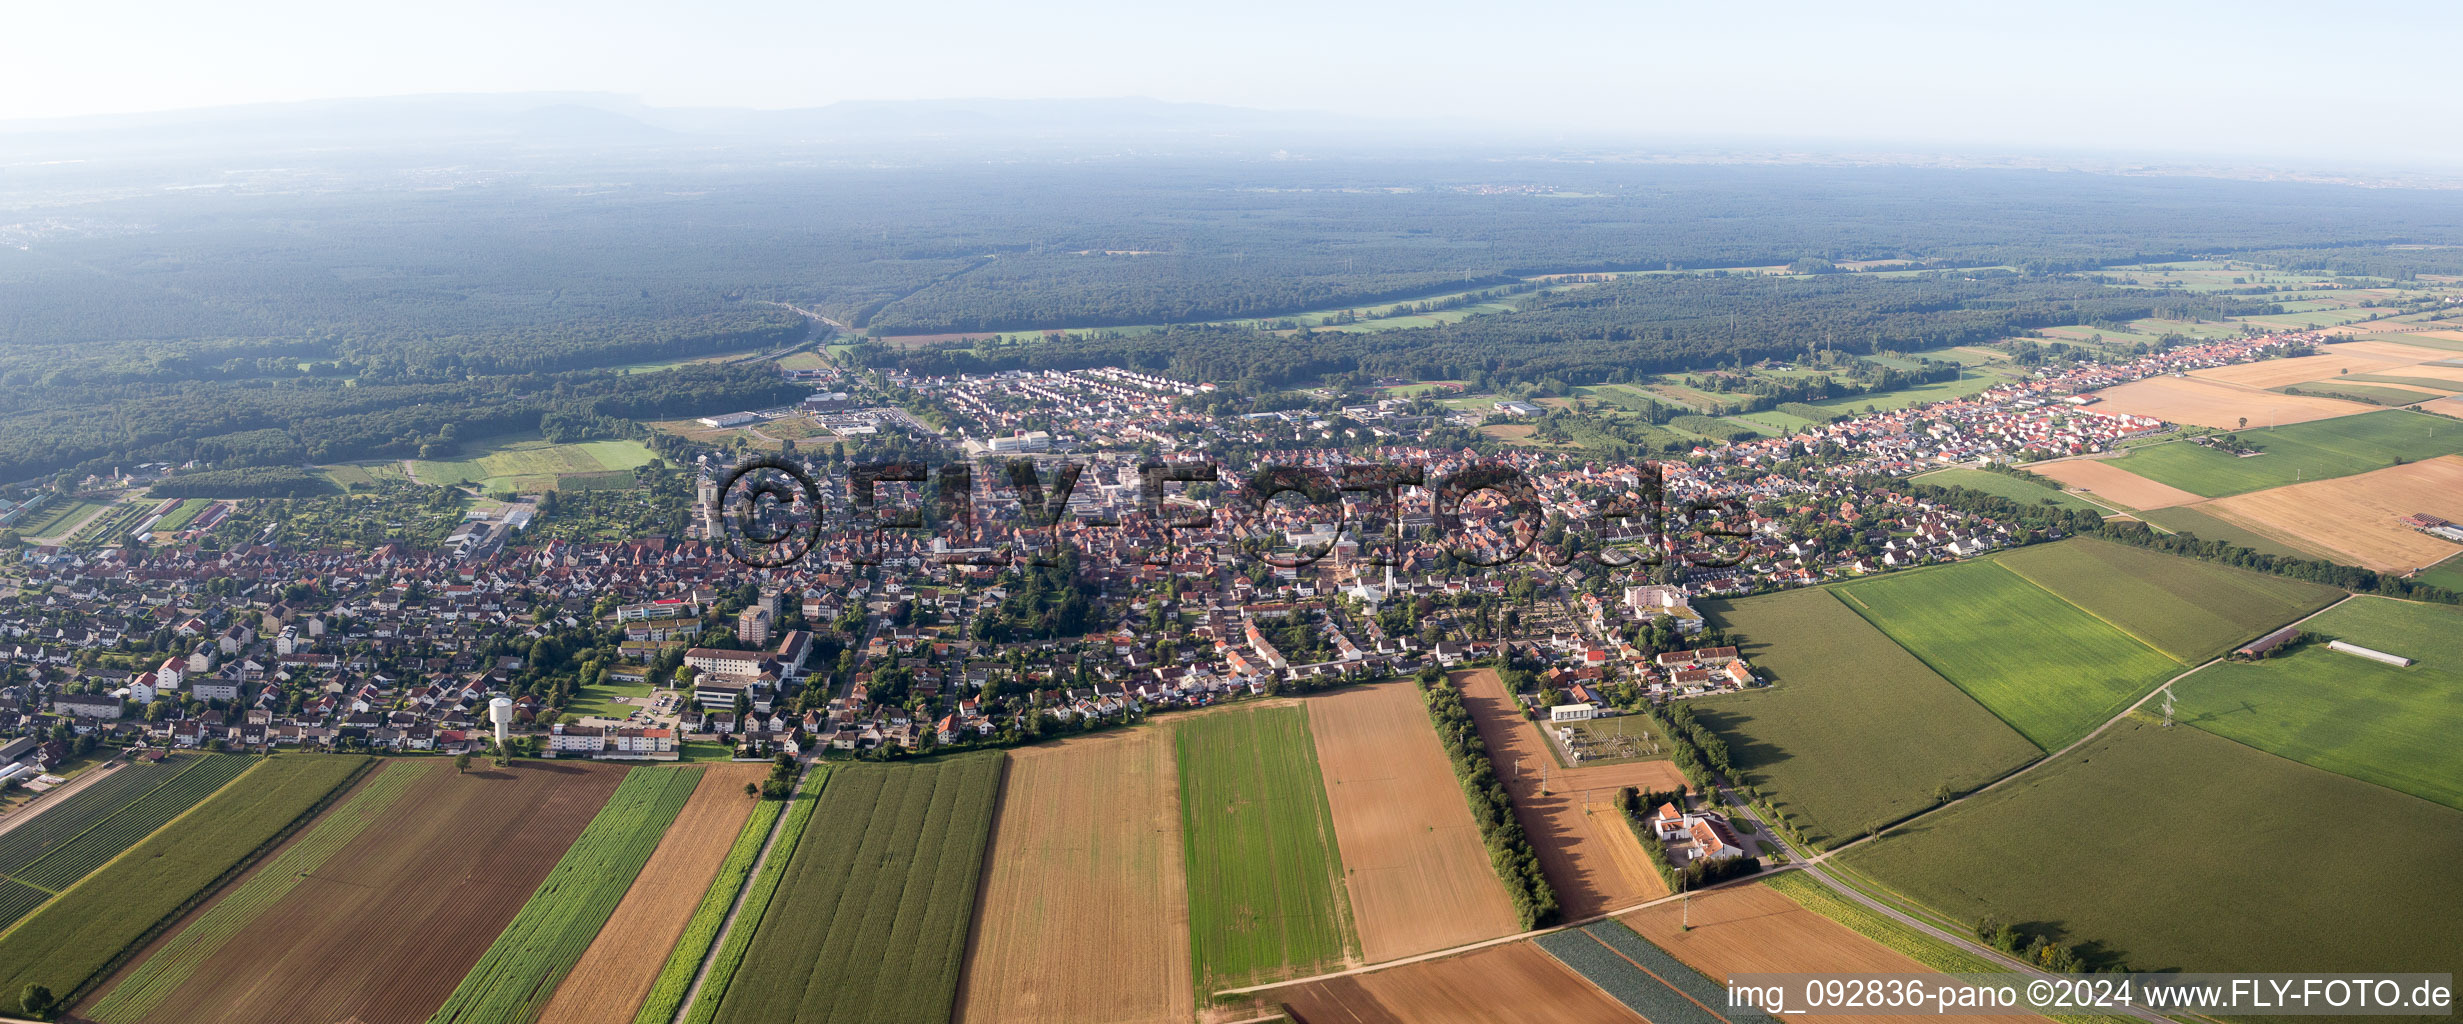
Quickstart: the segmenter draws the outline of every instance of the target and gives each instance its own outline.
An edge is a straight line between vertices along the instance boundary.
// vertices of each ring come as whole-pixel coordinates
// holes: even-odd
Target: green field
[[[2111,465],[2206,497],[2221,497],[2298,482],[2334,478],[2389,467],[2399,460],[2416,461],[2463,451],[2463,422],[2409,410],[2389,409],[2357,415],[2241,432],[2240,436],[2263,449],[2264,454],[2246,458],[2202,446],[2179,442],[2134,449]]]
[[[2305,630],[2416,660],[2414,666],[2397,668],[2312,644],[2286,655],[2250,663],[2230,662],[2207,668],[2175,685],[2180,720],[2256,748],[2463,810],[2463,700],[2463,609],[2363,596],[2312,619]]]
[[[783,879],[811,819],[819,805],[831,770],[826,766],[809,767],[791,797],[765,854],[760,856],[760,869],[747,883],[736,918],[712,951],[700,990],[686,1012],[683,1024],[712,1024]],[[669,1017],[650,1018],[651,1002],[646,1002],[636,1024],[667,1024]],[[695,921],[700,921],[701,910],[697,908]]]
[[[408,478],[399,459],[334,465],[320,467],[321,472],[338,487],[346,491],[357,489],[372,489],[383,482],[407,482]]]
[[[2195,728],[2171,729],[2135,715],[2067,757],[2037,769],[2014,782],[1840,855],[1848,867],[1954,921],[1972,922],[1985,915],[2057,929],[2063,942],[2087,944],[2142,970],[2227,971],[2452,971],[2463,944],[2463,917],[2432,910],[2463,904],[2463,813],[2270,755]],[[2366,853],[2350,857],[2331,844],[2336,823],[2366,824]]]
[[[78,882],[248,770],[254,759],[240,755],[193,755],[161,765],[127,764],[60,805],[0,837],[0,877],[9,884],[0,887],[0,920],[13,920]]]
[[[1989,559],[1888,575],[1835,588],[1842,601],[2047,752],[2084,736],[2183,667],[2177,662]]]
[[[2218,541],[2281,557],[2333,560],[2324,553],[2298,548],[2219,519],[2192,506],[2180,506],[2172,508],[2133,513],[2137,518],[2170,531],[2191,534],[2201,539]]]
[[[2463,381],[2459,381],[2428,377],[2404,376],[2394,372],[2387,373],[2359,374],[2338,377],[2335,382],[2386,383],[2426,389],[2440,392],[2463,391]]]
[[[1824,849],[1932,805],[1938,786],[1964,793],[2039,755],[2036,747],[1822,589],[1799,589],[1706,608],[1716,624],[1741,635],[1741,652],[1773,687],[1691,702],[1705,722],[1725,737],[1741,780],[1757,788],[1815,846]]]
[[[2035,479],[2022,479],[1999,473],[1976,469],[1954,468],[1925,474],[1912,478],[1916,482],[1948,487],[1958,487],[1982,492],[2027,505],[2050,505],[2108,515],[2112,510],[2063,491],[2053,484]]]
[[[2343,592],[2332,587],[2258,573],[2094,539],[2082,538],[2015,549],[1995,557],[2005,568],[2185,665],[2200,664],[2341,599]]]
[[[2463,557],[2449,557],[2448,559],[2424,570],[2416,577],[2418,581],[2459,593],[2463,593]]]
[[[343,803],[324,814],[277,857],[220,898],[153,951],[102,998],[81,1013],[103,1024],[137,1021],[151,1012],[198,968],[265,910],[275,905],[304,879],[384,815],[396,799],[429,772],[445,770],[445,761],[396,760],[385,763]]]
[[[651,462],[656,456],[638,440],[619,440],[556,444],[540,440],[527,440],[498,445],[483,453],[452,460],[412,462],[412,469],[419,481],[431,485],[469,485],[488,493],[617,488],[632,486],[634,470]]]
[[[700,781],[705,769],[694,767],[637,767],[628,772],[613,794],[430,1020],[432,1024],[481,1024],[534,1020],[627,892]]]
[[[0,1013],[20,1014],[19,998],[29,984],[41,984],[64,1001],[71,1001],[129,948],[335,791],[371,763],[364,755],[286,755],[261,760],[248,773],[32,914],[0,932]]]
[[[2390,387],[2347,383],[2339,379],[2333,381],[2313,382],[2272,389],[2284,394],[2331,398],[2379,406],[2398,407],[2432,401],[2445,396],[2441,393],[2434,393]]]
[[[622,719],[647,706],[645,700],[654,690],[649,683],[623,683],[611,681],[603,684],[585,686],[578,688],[570,707],[564,709],[567,717],[596,716]],[[629,698],[633,703],[617,703],[615,697]]]
[[[175,531],[185,527],[214,502],[210,499],[200,498],[185,499],[173,512],[168,514],[156,524],[156,531]]]
[[[983,751],[909,765],[860,764],[836,768],[820,798],[826,828],[798,844],[785,876],[739,970],[743,976],[728,986],[715,1017],[722,1024],[787,1024],[791,1022],[946,1022],[951,1016],[1005,755]]]
[[[1213,991],[1315,972],[1342,962],[1357,952],[1335,836],[1304,707],[1279,707],[1208,714],[1181,722],[1174,735],[1180,776],[1193,967],[1201,1002]]]
[[[1902,389],[1829,399],[1807,404],[1845,414],[1861,414],[1867,410],[1890,411],[1972,395],[2009,381],[2009,377],[1995,369],[1981,369],[1966,373],[1962,378],[1921,384]]]
[[[719,931],[749,877],[754,864],[786,804],[781,801],[764,799],[757,803],[662,968],[635,1019],[635,1024],[668,1024],[673,1020],[718,935]],[[759,909],[753,907],[748,921],[758,920]],[[786,859],[782,853],[778,862],[783,865]]]
[[[104,503],[79,499],[63,501],[55,498],[46,506],[35,510],[14,528],[23,537],[49,537],[65,531],[81,522],[84,518],[105,507]]]

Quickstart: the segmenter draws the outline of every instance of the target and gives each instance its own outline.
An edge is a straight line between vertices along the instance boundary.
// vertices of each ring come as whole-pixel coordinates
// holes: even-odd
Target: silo
[[[490,700],[489,717],[494,727],[495,737],[500,751],[509,749],[509,731],[514,721],[513,704],[507,697],[497,697]]]

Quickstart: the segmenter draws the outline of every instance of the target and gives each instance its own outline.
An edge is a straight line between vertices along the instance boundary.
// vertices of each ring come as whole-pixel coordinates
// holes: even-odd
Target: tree
[[[2248,422],[2248,418],[2244,416],[2237,419],[2237,425],[2239,429],[2246,429]]]
[[[472,761],[472,756],[465,750],[455,756],[454,763],[458,773],[466,774]]]
[[[20,999],[21,1009],[26,1016],[40,1020],[49,1020],[58,1009],[56,996],[48,987],[38,984],[28,984],[23,991]]]

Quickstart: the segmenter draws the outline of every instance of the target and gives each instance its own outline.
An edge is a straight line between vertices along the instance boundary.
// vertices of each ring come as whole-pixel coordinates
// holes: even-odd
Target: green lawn
[[[582,687],[577,692],[571,706],[565,710],[569,717],[593,716],[615,718],[624,718],[646,706],[646,699],[654,689],[649,683],[611,683]],[[615,697],[629,698],[633,703],[616,703]]]
[[[2254,663],[2227,663],[2208,668],[2175,685],[2180,720],[2252,746],[2317,767],[2463,809],[2463,693],[2463,609],[2360,596],[2312,620],[2306,630],[2416,660],[2403,669],[2327,649],[2322,643]]]
[[[735,980],[726,988],[715,1018],[721,1024],[787,1024],[828,1021],[944,1022],[950,1020],[1005,755],[988,750],[913,764],[858,764],[835,768],[820,798],[819,829],[799,842]]]
[[[2281,557],[2334,560],[2329,554],[2295,547],[2287,543],[2270,538],[2210,515],[2193,506],[2181,506],[2167,509],[2141,511],[2134,514],[2140,519],[2171,531],[2191,534],[2201,539],[2218,541]]]
[[[1774,687],[1691,702],[1705,722],[1724,736],[1742,780],[1760,789],[1811,843],[1823,849],[1929,806],[1942,785],[1958,793],[1974,788],[2039,755],[2037,748],[1963,692],[1905,651],[1823,589],[1802,589],[1710,606],[1706,611],[1721,626],[1741,635],[1741,652]]]
[[[2046,751],[2055,750],[2077,739],[2183,668],[2181,664],[1992,561],[1986,559],[1892,574],[1836,588],[1840,597],[1865,618]]]
[[[1218,712],[1181,721],[1174,736],[1180,776],[1193,967],[1201,1003],[1211,992],[1330,969],[1357,952],[1331,818],[1304,707],[1288,706]]]
[[[1995,557],[2006,568],[2187,666],[2206,661],[2341,599],[2343,592],[2334,588],[2094,539],[2081,538],[2011,550]]]
[[[1954,468],[1921,475],[1912,479],[1916,482],[1975,490],[2027,505],[2049,504],[2059,507],[2109,514],[2111,510],[2068,493],[2040,478],[2022,479],[2005,474],[1976,469]]]
[[[2063,942],[2084,943],[2142,970],[2227,971],[2452,971],[2463,944],[2463,916],[2433,909],[2463,904],[2463,813],[2270,755],[2192,727],[2165,728],[2135,715],[2083,748],[2012,783],[1842,854],[1846,866],[1952,920],[1969,923],[1987,914],[2057,930]],[[2339,850],[2332,838],[2339,823],[2366,830],[2365,849]]]
[[[525,493],[556,489],[583,489],[631,486],[633,470],[649,463],[656,455],[635,439],[556,444],[540,440],[523,440],[498,445],[478,453],[451,460],[417,460],[411,465],[420,482],[432,485],[472,485],[487,493],[510,492]]]
[[[2245,458],[2202,446],[2179,442],[2136,449],[2111,464],[2145,477],[2208,497],[2221,497],[2298,482],[2334,478],[2389,467],[2399,460],[2416,461],[2463,451],[2463,422],[2409,410],[2392,409],[2268,429],[2252,428],[2237,435],[2262,449],[2264,454]]]

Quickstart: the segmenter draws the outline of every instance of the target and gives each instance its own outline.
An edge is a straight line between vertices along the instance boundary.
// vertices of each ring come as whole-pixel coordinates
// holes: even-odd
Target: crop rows
[[[326,814],[279,855],[214,904],[153,953],[106,996],[85,1010],[83,1015],[107,1024],[143,1018],[232,938],[371,825],[428,770],[441,768],[441,762],[395,762],[378,772],[345,803]]]
[[[1719,1019],[1649,975],[1590,935],[1589,928],[1550,933],[1536,938],[1535,943],[1621,1003],[1655,1024],[1722,1024]]]
[[[24,868],[67,841],[195,766],[201,758],[179,754],[176,759],[164,765],[128,764],[114,769],[30,821],[0,835],[0,874],[8,874]]]
[[[19,882],[56,892],[65,889],[196,805],[247,770],[254,761],[248,756],[215,754],[207,756],[160,787],[84,831],[13,874]]]
[[[996,752],[909,766],[864,765],[840,769],[823,796],[831,820],[851,827],[830,830],[823,842],[798,847],[780,898],[796,912],[763,919],[745,969],[749,983],[731,988],[717,1018],[732,1023],[947,1021],[951,1013],[1004,757]]]
[[[0,878],[0,928],[4,928],[49,900],[55,894],[8,879]]]
[[[18,998],[29,984],[41,984],[64,999],[72,999],[128,949],[170,918],[359,773],[371,762],[362,756],[294,755],[262,759],[249,774],[199,804],[196,812],[169,825],[0,935],[0,1013],[19,1013]]]
[[[1607,920],[1584,929],[1668,985],[1705,1006],[1724,1006],[1729,998],[1725,987],[1686,965],[1623,924]],[[1719,1011],[1732,1024],[1778,1024],[1769,1015],[1751,1006],[1740,1006]]]
[[[802,789],[809,790],[795,796],[760,872],[745,895],[733,926],[729,928],[704,975],[701,991],[688,1011],[685,1024],[711,1024],[750,945],[754,934],[783,879],[802,835],[827,790],[828,768],[815,767]]]
[[[1354,949],[1336,837],[1305,711],[1297,706],[1203,716],[1176,727],[1194,977],[1201,993],[1269,980],[1341,961]]]
[[[665,1024],[673,1020],[745,881],[784,805],[781,801],[764,799],[757,804],[712,881],[637,1014],[634,1024]]]
[[[698,784],[702,768],[638,768],[628,773],[612,796],[430,1021],[434,1024],[494,1024],[534,1020],[625,895]]]

